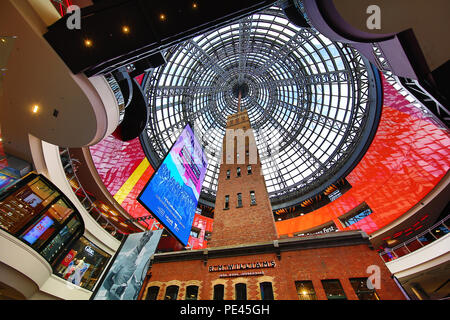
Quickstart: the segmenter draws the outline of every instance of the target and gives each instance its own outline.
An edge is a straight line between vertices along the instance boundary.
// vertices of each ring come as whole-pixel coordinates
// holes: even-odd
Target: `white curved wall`
[[[6,232],[0,229],[0,266],[0,281],[14,288],[22,294],[28,299],[35,300],[49,299],[82,300],[87,300],[91,297],[92,292],[71,284],[64,280],[52,274],[52,269],[46,260],[30,247]]]

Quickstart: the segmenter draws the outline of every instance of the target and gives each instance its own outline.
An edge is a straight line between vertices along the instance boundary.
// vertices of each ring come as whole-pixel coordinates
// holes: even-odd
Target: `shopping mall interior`
[[[450,296],[450,174],[450,72],[449,67],[450,45],[448,41],[450,1],[444,0],[429,2],[418,0],[238,0],[219,1],[197,0],[160,1],[124,0],[1,0],[0,13],[0,300],[447,300]],[[183,164],[169,163],[176,156]]]

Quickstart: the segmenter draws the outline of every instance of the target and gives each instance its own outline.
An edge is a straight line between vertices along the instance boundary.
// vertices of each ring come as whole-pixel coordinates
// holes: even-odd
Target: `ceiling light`
[[[122,32],[125,34],[129,34],[130,32],[130,28],[127,26],[123,26],[122,28]]]
[[[92,47],[93,43],[92,40],[88,39],[85,39],[84,42],[85,47]]]
[[[32,111],[35,115],[39,110],[40,109],[39,104],[38,106],[37,104],[33,106]]]
[[[160,13],[159,18],[161,21],[165,21],[166,19],[166,15],[165,14],[161,14]]]
[[[195,1],[192,5],[192,8],[196,9],[198,6],[196,2]]]

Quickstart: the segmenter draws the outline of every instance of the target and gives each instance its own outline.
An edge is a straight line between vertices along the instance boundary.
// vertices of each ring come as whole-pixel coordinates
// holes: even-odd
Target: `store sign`
[[[94,256],[95,252],[94,251],[90,246],[86,246],[84,250],[86,250],[84,251],[90,255],[90,256]]]
[[[276,264],[274,260],[270,260],[272,261],[255,262],[251,263],[235,264],[231,264],[217,265],[209,266],[208,271],[211,272],[235,271],[238,270],[259,269],[262,268],[273,268],[277,265]]]
[[[138,201],[142,205],[171,233],[184,245],[187,245],[192,225],[207,167],[207,159],[201,145],[188,124],[186,126],[159,167],[138,197]]]

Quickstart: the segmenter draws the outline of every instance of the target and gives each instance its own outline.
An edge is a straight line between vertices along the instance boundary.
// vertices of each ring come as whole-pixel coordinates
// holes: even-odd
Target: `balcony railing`
[[[448,214],[445,218],[435,224],[431,227],[419,234],[392,248],[386,250],[386,251],[379,253],[380,257],[386,262],[392,261],[417,250],[437,240],[445,235],[450,232],[448,219],[450,218]]]
[[[96,220],[98,224],[114,237],[118,240],[121,241],[125,235],[112,223],[102,215],[101,211],[94,205],[94,202],[87,191],[83,188],[76,174],[76,168],[79,161],[71,158],[69,150],[66,148],[60,148],[60,155],[64,170],[69,183],[71,186],[75,194],[83,206],[92,217]]]

